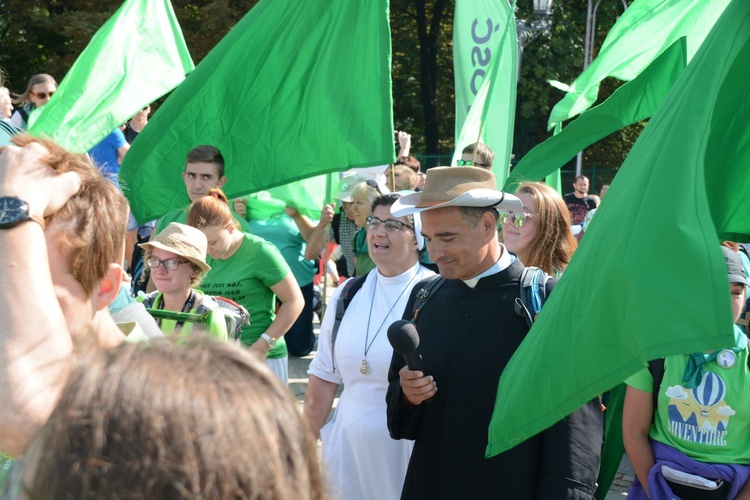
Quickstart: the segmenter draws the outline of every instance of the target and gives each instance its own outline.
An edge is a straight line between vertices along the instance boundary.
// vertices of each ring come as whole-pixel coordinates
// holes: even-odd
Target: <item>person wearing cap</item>
[[[523,317],[515,312],[520,292],[519,279],[525,266],[498,241],[498,209],[521,212],[524,206],[517,197],[497,190],[496,178],[488,169],[469,167],[438,167],[428,170],[424,191],[399,198],[390,211],[395,218],[420,212],[426,247],[444,279],[440,287],[432,287],[414,319],[416,297],[423,297],[424,281],[413,288],[403,319],[413,320],[420,339],[415,353],[420,359],[421,369],[411,371],[400,354],[393,354],[389,371],[389,385],[386,398],[388,427],[392,438],[416,441],[400,498],[436,498],[593,499],[602,441],[602,414],[598,400],[591,401],[548,429],[494,457],[486,458],[487,432],[493,411],[498,381],[504,369],[530,328]]]
[[[736,323],[745,307],[745,287],[750,285],[737,252],[722,245],[728,276],[735,343],[714,351],[668,356],[658,363],[654,362],[626,380],[627,388],[624,404],[622,425],[624,446],[637,476],[628,494],[628,499],[716,498],[729,499],[750,497],[750,399],[747,394],[750,383],[750,364],[746,335]],[[685,485],[681,473],[697,476],[703,486],[693,487]]]
[[[162,310],[194,314],[206,317],[206,323],[200,323],[162,318],[155,314],[156,321],[165,335],[184,337],[201,330],[214,337],[224,340],[228,339],[225,319],[220,307],[214,298],[206,295],[195,289],[203,277],[211,268],[206,262],[207,241],[205,235],[198,229],[179,223],[172,223],[149,242],[138,245],[145,250],[144,259],[157,290],[145,296],[142,303],[149,309]]]
[[[353,242],[357,227],[354,221],[354,216],[351,211],[352,203],[352,193],[354,186],[366,179],[355,174],[346,176],[341,179],[339,186],[333,197],[341,202],[340,211],[334,217],[332,223],[332,227],[334,234],[334,239],[339,246],[346,267],[342,266],[337,262],[339,275],[345,277],[351,277],[355,276],[355,255]]]

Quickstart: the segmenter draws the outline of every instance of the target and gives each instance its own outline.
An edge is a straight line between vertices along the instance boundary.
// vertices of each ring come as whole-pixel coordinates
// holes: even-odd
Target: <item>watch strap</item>
[[[268,344],[269,348],[271,348],[275,347],[277,340],[266,333],[265,332],[261,334],[261,338]]]

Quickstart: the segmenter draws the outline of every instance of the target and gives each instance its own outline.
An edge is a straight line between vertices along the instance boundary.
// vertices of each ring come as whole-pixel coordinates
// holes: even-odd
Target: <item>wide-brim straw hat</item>
[[[158,234],[150,241],[138,245],[144,249],[151,247],[156,248],[173,253],[184,258],[199,267],[203,273],[207,272],[212,268],[206,263],[207,241],[206,236],[199,230],[195,228],[184,224],[173,222],[168,225],[163,231]]]
[[[514,211],[523,211],[523,203],[515,196],[498,190],[494,174],[490,171],[483,168],[473,167],[435,167],[427,170],[426,181],[423,191],[401,197],[391,206],[391,213],[398,217],[435,209],[454,206],[465,207],[493,208]]]

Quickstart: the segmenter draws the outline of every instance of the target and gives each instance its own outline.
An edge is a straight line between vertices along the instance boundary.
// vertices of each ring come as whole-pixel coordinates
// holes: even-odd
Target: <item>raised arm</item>
[[[14,456],[21,456],[29,442],[49,417],[65,383],[72,349],[72,340],[52,284],[44,230],[38,222],[26,221],[12,228],[0,230],[0,283],[0,394],[0,450]],[[76,173],[57,174],[43,162],[49,153],[37,143],[22,148],[8,146],[0,156],[0,196],[17,196],[29,204],[31,214],[49,216],[79,190],[80,180]]]

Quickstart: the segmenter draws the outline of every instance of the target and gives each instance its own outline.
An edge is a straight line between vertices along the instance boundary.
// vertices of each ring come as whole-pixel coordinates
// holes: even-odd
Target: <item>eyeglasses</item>
[[[372,231],[374,231],[381,227],[381,223],[384,226],[386,231],[390,233],[401,230],[404,228],[409,228],[407,229],[413,230],[413,226],[409,224],[399,221],[390,219],[384,221],[376,217],[367,217],[366,222],[367,228]]]
[[[522,227],[525,223],[527,219],[536,217],[536,214],[529,213],[525,212],[521,212],[515,213],[511,211],[498,210],[500,221],[502,225],[508,221],[516,227],[518,228]]]
[[[44,99],[48,97],[48,96],[51,97],[55,92],[56,91],[51,91],[53,92],[45,93],[46,92],[30,93],[30,94],[40,99]]]
[[[383,195],[378,184],[375,180],[371,179],[369,179],[365,181],[366,185],[376,190],[379,195],[381,196]]]
[[[473,160],[466,160],[461,159],[457,160],[457,165],[460,166],[471,166],[490,167],[488,166],[490,165],[471,161]]]
[[[190,262],[186,260],[169,259],[165,260],[162,260],[152,257],[147,260],[148,267],[152,269],[157,269],[162,265],[169,271],[176,271],[181,264],[183,264]]]

